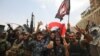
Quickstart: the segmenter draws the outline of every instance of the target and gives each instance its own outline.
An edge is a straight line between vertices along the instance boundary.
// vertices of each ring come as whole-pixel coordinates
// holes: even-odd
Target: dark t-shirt
[[[65,56],[65,49],[63,45],[59,45],[61,46],[56,46],[55,49],[55,55],[58,56]]]

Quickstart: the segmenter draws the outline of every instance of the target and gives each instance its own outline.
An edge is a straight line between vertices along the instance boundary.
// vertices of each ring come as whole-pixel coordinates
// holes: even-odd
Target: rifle
[[[13,31],[13,29],[10,24],[7,24],[11,31],[12,29]]]

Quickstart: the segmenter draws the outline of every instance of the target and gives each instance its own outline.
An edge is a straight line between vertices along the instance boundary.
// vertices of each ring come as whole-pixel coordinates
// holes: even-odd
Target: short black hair
[[[36,33],[36,35],[41,34],[42,35],[44,34],[40,31]]]
[[[55,31],[51,31],[50,34],[55,33],[57,32]]]
[[[76,34],[82,34],[80,32],[76,32]]]

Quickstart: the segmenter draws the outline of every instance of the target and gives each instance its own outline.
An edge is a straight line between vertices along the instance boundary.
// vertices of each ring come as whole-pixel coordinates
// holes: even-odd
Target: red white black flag
[[[55,18],[59,18],[61,21],[65,15],[69,15],[70,7],[70,0],[64,0],[61,4],[57,13],[55,17]]]

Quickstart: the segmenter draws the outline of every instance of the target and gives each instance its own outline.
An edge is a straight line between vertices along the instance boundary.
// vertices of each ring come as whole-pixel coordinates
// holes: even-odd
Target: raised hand
[[[42,22],[41,20],[40,23],[39,21],[37,27],[36,32],[40,31],[39,30],[39,27],[44,24]]]
[[[51,42],[47,45],[48,50],[49,49],[53,48],[53,41],[49,41]]]
[[[39,23],[38,21],[38,26],[44,25],[43,24],[41,20]]]
[[[85,34],[85,30],[80,28],[76,25],[76,27],[74,27],[77,31],[83,34],[84,32]]]

